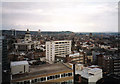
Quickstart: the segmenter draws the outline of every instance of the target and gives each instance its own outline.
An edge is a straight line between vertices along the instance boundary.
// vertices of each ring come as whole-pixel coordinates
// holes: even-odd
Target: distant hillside
[[[57,31],[56,32],[52,31],[54,32],[50,31],[44,31],[40,33],[45,34],[54,34],[67,33],[65,34],[73,33],[70,31],[59,31],[61,32]],[[2,30],[2,34],[4,34],[11,35],[12,33],[12,31],[10,30]],[[20,31],[16,30],[16,35],[23,35],[27,32],[25,31]],[[31,34],[34,35],[38,34],[38,31],[30,31]]]
[[[120,33],[116,32],[76,32],[76,34],[81,35],[89,35],[89,33],[92,33],[94,35],[102,35],[100,34],[107,35],[116,35],[120,34]],[[41,34],[45,35],[48,34],[46,35],[53,34],[51,35],[56,34],[69,34],[74,32],[68,31],[42,31]],[[12,31],[10,30],[2,30],[2,34],[11,35],[12,33]],[[27,32],[25,31],[20,31],[16,30],[16,35],[23,35]],[[38,31],[30,31],[31,34],[34,35],[38,34]]]

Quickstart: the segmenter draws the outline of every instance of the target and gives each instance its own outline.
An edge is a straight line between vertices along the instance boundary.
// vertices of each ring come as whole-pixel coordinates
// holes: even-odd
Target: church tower
[[[27,29],[27,32],[25,34],[25,39],[24,37],[25,41],[25,42],[29,42],[33,40],[31,40],[31,35],[29,29]]]
[[[41,37],[41,30],[39,28],[37,35],[37,40],[39,41]]]

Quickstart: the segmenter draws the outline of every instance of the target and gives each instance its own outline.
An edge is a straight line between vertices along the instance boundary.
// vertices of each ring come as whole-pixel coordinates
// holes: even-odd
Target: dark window
[[[37,82],[37,79],[35,79],[35,82]]]
[[[24,81],[24,84],[30,84],[30,83],[29,79],[28,81]]]
[[[43,77],[42,79],[41,77],[41,81],[44,81]]]
[[[19,82],[15,83],[18,84],[19,84]]]
[[[68,73],[66,73],[65,76],[68,76]]]
[[[55,78],[60,78],[60,75],[55,75]]]
[[[22,82],[20,82],[20,84],[25,84]]]
[[[45,78],[44,76],[43,81],[46,81],[46,77]]]
[[[72,73],[68,73],[68,76],[72,76]]]
[[[35,80],[33,78],[32,83],[35,83]]]
[[[50,80],[50,77],[47,77],[47,80]]]
[[[65,82],[61,82],[61,84],[67,84]]]
[[[38,78],[38,82],[42,81],[40,80],[42,79]]]
[[[50,76],[50,79],[54,78],[52,77],[54,76]]]
[[[65,77],[65,73],[60,75],[62,76],[60,77]]]

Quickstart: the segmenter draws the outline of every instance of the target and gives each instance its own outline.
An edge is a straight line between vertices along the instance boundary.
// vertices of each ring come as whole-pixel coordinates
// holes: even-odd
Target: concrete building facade
[[[66,57],[66,55],[71,53],[71,40],[62,40],[60,41],[50,41],[46,42],[46,60],[50,62],[55,62],[55,58],[56,56],[59,57]]]
[[[0,84],[9,84],[10,82],[10,63],[8,59],[8,55],[7,44],[8,43],[6,37],[2,36],[0,36],[0,46],[1,56],[0,60],[1,64],[0,62],[0,67],[1,71],[0,69],[1,73],[1,77],[2,76],[0,79],[3,81],[1,82],[0,80],[1,83]]]
[[[12,75],[17,74],[21,74],[29,72],[29,65],[27,61],[14,61],[16,62],[11,62],[11,73]]]
[[[86,57],[84,52],[79,52],[77,53],[69,54],[69,58],[72,59],[69,61],[76,63],[86,64],[87,62],[87,57]]]

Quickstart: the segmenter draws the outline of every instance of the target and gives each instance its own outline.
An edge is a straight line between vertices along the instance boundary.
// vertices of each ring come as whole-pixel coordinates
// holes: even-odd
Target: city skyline
[[[63,3],[63,1],[61,2],[54,2],[49,1],[45,2],[3,2],[2,5],[2,26],[3,30],[6,29],[10,29],[23,30],[30,29],[30,31],[36,31],[39,29],[42,31],[64,31],[83,32],[118,32],[118,3],[116,2],[81,2],[73,1],[69,2],[67,1]]]

